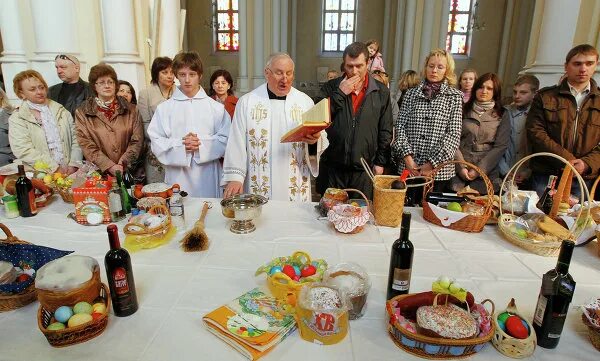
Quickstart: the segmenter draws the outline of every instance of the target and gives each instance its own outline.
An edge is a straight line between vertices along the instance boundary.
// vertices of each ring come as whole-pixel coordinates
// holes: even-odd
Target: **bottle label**
[[[121,211],[122,209],[122,204],[120,194],[116,193],[110,193],[109,196],[109,209],[111,213],[116,213]]]
[[[122,295],[128,293],[129,291],[129,286],[127,280],[127,274],[125,269],[121,267],[117,267],[113,272],[113,283],[114,281],[115,290],[118,295]]]
[[[541,294],[540,293],[534,316],[534,324],[536,324],[541,327],[543,322],[545,312],[547,305],[547,298]]]
[[[171,205],[170,210],[171,217],[172,216],[174,217],[179,216],[183,216],[184,214],[184,210],[182,205]]]
[[[410,286],[411,269],[403,269],[395,268],[394,273],[392,285],[392,289],[398,291],[408,291]]]

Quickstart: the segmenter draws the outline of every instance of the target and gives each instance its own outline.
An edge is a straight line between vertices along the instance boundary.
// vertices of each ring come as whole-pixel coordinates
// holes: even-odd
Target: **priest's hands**
[[[311,135],[310,134],[305,137],[306,138],[301,139],[301,142],[304,142],[311,145],[317,143],[320,137],[321,133],[322,132],[318,132]]]
[[[225,199],[235,195],[240,194],[243,192],[243,183],[238,181],[232,181],[228,182],[225,188],[223,198]]]
[[[363,81],[360,76],[357,74],[349,78],[346,78],[340,83],[339,88],[343,93],[347,95],[351,93],[361,89]]]
[[[199,139],[195,133],[194,133],[189,132],[186,136],[182,138],[182,144],[184,144],[186,152],[194,152],[198,150],[201,143]]]

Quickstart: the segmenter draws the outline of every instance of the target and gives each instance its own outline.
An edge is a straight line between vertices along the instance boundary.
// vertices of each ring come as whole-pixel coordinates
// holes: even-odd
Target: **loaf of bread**
[[[12,263],[3,261],[0,261],[0,284],[6,284],[13,283],[17,277],[17,273]]]
[[[416,314],[417,328],[418,332],[424,335],[432,337],[437,337],[453,339],[468,339],[476,337],[478,333],[477,321],[465,310],[453,304],[450,305],[426,306],[419,307]]]

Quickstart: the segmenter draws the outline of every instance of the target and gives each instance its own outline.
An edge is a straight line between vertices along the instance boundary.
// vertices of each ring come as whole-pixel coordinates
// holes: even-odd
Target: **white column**
[[[423,17],[422,21],[419,58],[418,63],[421,64],[432,49],[432,41],[433,15],[435,8],[434,1],[424,1]]]
[[[415,29],[416,5],[416,0],[407,0],[406,2],[404,16],[403,42],[402,51],[402,71],[404,71],[412,69],[412,58],[414,41]],[[413,69],[418,72],[420,69]]]
[[[526,66],[523,72],[536,75],[540,81],[541,87],[556,84],[561,75],[564,71],[564,62],[567,52],[572,48],[581,4],[581,0],[572,0],[567,2],[560,0],[546,0],[542,2],[536,2],[536,12],[541,11],[543,15],[539,32],[539,37],[536,49],[529,49],[534,51],[533,63]],[[539,9],[540,5],[544,8]]]
[[[247,4],[247,0],[239,0],[238,4],[239,8],[239,30],[240,44],[238,54],[239,64],[239,68],[237,82],[237,86],[238,96],[242,95],[249,92],[248,73],[248,46],[247,42],[248,34],[247,19],[248,15]]]
[[[448,31],[448,27],[450,8],[450,0],[442,0],[442,3],[439,34],[438,47],[441,49],[446,49],[446,40]]]
[[[264,65],[266,61],[264,51],[264,30],[265,26],[264,21],[264,0],[254,0],[254,9],[253,13],[254,17],[253,52],[253,65],[252,88],[255,88],[265,82],[264,75]]]
[[[280,0],[272,0],[271,3],[271,48],[272,52],[280,52],[280,38],[281,34],[280,33],[281,25]]]
[[[158,52],[155,56],[167,56],[172,58],[181,50],[180,31],[180,25],[181,21],[180,16],[181,11],[180,0],[160,0],[160,11],[158,29]]]
[[[407,5],[403,1],[399,1],[397,4],[396,20],[394,41],[393,64],[392,68],[393,70],[391,75],[392,79],[390,87],[393,93],[397,92],[397,85],[401,74],[403,70],[403,62],[405,57],[409,57],[409,53],[402,51],[404,50],[403,45],[406,41],[406,24],[405,15]]]
[[[25,54],[24,44],[18,2],[18,0],[2,0],[0,3],[0,32],[3,43],[3,51],[0,58],[0,64],[4,79],[7,96],[12,103],[17,104],[19,99],[13,91],[12,80],[17,73],[27,69],[28,63]]]
[[[289,18],[288,16],[289,0],[280,0],[280,40],[279,51],[288,52],[288,24]]]
[[[31,60],[31,67],[40,72],[45,79],[49,86],[60,82],[55,70],[54,61],[57,54],[71,54],[79,57],[79,46],[78,29],[75,21],[76,17],[75,10],[76,5],[74,0],[55,0],[51,1],[43,0],[30,0],[31,14],[35,39],[35,47],[34,56]],[[80,59],[81,67],[84,68],[84,60]]]
[[[140,88],[145,86],[145,75],[143,61],[140,57],[137,46],[133,0],[101,0],[101,16],[104,42],[104,56],[102,61],[114,67],[119,79],[129,81],[139,94]]]

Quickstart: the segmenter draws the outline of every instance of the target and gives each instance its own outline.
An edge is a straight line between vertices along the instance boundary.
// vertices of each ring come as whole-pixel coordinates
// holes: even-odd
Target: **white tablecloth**
[[[218,200],[213,200],[214,208],[209,211],[206,224],[211,243],[209,250],[201,253],[183,253],[175,240],[162,247],[132,254],[140,310],[132,316],[123,318],[111,316],[106,330],[102,335],[85,343],[60,349],[49,346],[36,324],[37,302],[15,311],[0,314],[0,360],[100,360],[245,360],[242,356],[207,331],[200,320],[205,313],[235,298],[255,286],[265,284],[264,276],[254,277],[255,268],[275,257],[289,255],[297,250],[307,251],[313,258],[325,258],[331,265],[344,261],[357,261],[369,271],[373,285],[368,300],[366,314],[359,320],[351,321],[349,334],[340,344],[322,347],[302,340],[296,332],[277,346],[263,360],[418,360],[395,346],[387,335],[384,305],[391,245],[398,236],[398,229],[370,226],[357,235],[338,235],[326,221],[318,220],[313,205],[271,201],[265,205],[255,232],[248,235],[235,235],[228,230],[230,221],[222,216]],[[411,292],[428,291],[432,281],[442,274],[456,278],[479,299],[491,298],[501,310],[513,296],[524,315],[533,315],[541,281],[541,275],[555,266],[556,259],[537,256],[510,244],[492,226],[477,235],[448,230],[425,222],[420,209],[411,209],[413,216],[410,238],[415,247]],[[35,243],[94,257],[103,265],[103,258],[109,247],[105,226],[85,227],[65,217],[73,208],[57,198],[33,218],[1,219],[19,238]],[[577,283],[574,300],[558,348],[554,350],[536,349],[533,360],[598,360],[600,354],[594,349],[580,320],[581,311],[574,308],[594,296],[600,296],[600,258],[596,256],[596,242],[575,250],[570,271]],[[200,212],[201,200],[185,199],[187,226],[191,227]],[[490,344],[472,360],[508,360]]]

